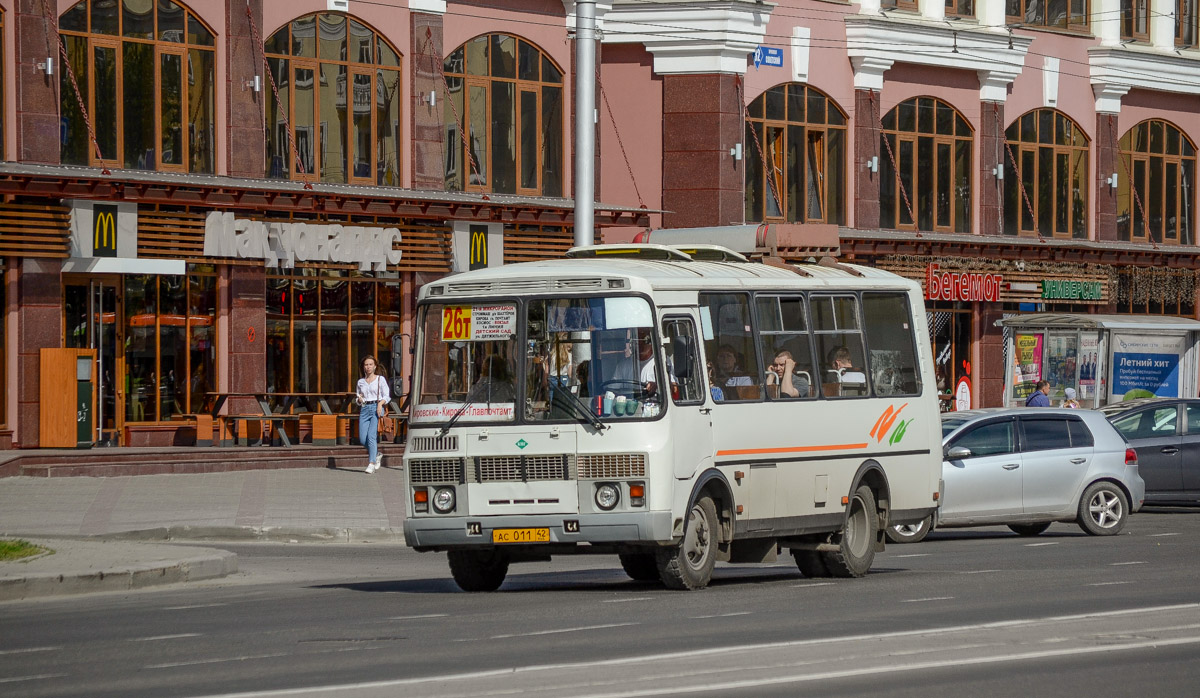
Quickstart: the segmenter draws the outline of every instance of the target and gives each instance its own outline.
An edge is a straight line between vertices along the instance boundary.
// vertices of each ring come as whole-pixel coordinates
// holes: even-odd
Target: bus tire
[[[879,526],[879,519],[873,492],[868,486],[862,485],[857,488],[852,499],[844,530],[837,538],[838,551],[823,553],[824,562],[833,577],[862,577],[868,572],[873,562]]]
[[[649,553],[626,553],[619,555],[620,562],[626,574],[635,581],[647,582],[659,580],[660,576],[655,554]]]
[[[706,493],[697,499],[689,511],[682,542],[677,546],[656,551],[656,562],[660,579],[667,588],[683,590],[696,590],[704,588],[711,579],[717,553],[718,518],[713,500]]]
[[[806,577],[811,578],[823,578],[831,576],[827,567],[821,554],[812,550],[793,550],[792,555],[800,572]]]
[[[448,552],[448,561],[452,575],[456,583],[464,592],[484,592],[497,590],[505,579],[509,565],[509,559],[498,551],[457,550]]]

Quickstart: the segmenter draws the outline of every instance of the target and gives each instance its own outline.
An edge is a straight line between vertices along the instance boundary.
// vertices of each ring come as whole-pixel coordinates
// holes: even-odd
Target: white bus
[[[617,554],[628,576],[681,589],[702,589],[710,580],[715,562],[761,563],[787,548],[806,577],[858,577],[868,572],[888,525],[919,522],[935,510],[939,494],[941,458],[939,415],[925,313],[919,285],[881,270],[844,264],[767,265],[718,247],[628,244],[575,248],[563,259],[466,272],[421,288],[410,433],[403,459],[408,512],[404,527],[407,544],[419,551],[447,551],[453,579],[465,591],[492,591],[502,584],[510,564],[566,554]]]

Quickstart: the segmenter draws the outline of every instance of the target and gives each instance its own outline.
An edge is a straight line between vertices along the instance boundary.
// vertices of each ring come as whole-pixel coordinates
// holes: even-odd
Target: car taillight
[[[1131,448],[1127,448],[1125,452],[1125,465],[1138,465],[1138,460],[1137,455],[1135,450]]]

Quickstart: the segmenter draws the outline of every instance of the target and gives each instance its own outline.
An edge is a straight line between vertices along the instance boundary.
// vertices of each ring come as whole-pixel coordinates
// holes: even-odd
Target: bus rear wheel
[[[710,582],[716,559],[718,522],[715,504],[709,496],[703,495],[694,503],[689,511],[683,538],[679,546],[660,550],[655,554],[659,576],[665,586],[672,589],[695,590],[704,588]]]
[[[835,551],[822,553],[823,560],[831,575],[837,577],[862,577],[868,572],[873,562],[876,540],[878,535],[879,521],[874,494],[867,485],[858,487],[851,501],[849,512],[844,529],[836,541],[839,548]]]
[[[651,553],[626,553],[619,555],[620,562],[626,574],[633,580],[645,582],[658,580],[660,576],[655,555]]]
[[[448,551],[448,561],[452,575],[456,583],[463,591],[472,592],[496,591],[506,578],[510,560],[502,553],[495,550],[478,551],[472,550]]]

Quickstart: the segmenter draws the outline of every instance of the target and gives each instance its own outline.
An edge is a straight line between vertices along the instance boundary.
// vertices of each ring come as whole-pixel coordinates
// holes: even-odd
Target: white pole
[[[590,245],[594,243],[594,196],[595,192],[594,171],[595,134],[595,0],[577,0],[576,5],[576,77],[575,170],[575,185],[574,246]]]

